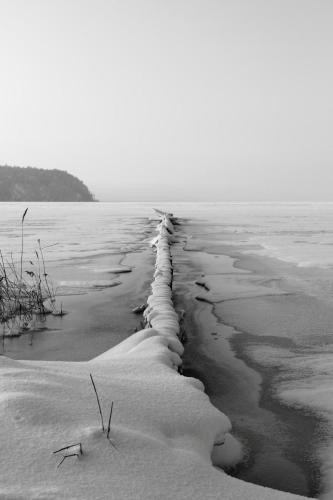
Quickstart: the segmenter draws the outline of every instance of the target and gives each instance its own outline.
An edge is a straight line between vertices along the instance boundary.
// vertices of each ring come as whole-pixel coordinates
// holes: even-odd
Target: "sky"
[[[0,0],[0,164],[66,170],[82,179],[100,201],[333,201],[333,0]]]

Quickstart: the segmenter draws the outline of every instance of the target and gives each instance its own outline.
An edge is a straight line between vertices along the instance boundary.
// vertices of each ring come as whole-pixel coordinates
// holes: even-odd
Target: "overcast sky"
[[[80,177],[100,200],[219,200],[223,201],[272,200],[333,200],[333,0],[0,0],[0,164],[64,169]]]

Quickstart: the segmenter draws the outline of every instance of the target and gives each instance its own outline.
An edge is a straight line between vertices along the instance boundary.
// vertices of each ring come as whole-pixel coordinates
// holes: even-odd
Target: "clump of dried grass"
[[[19,263],[14,263],[13,254],[6,260],[0,249],[0,323],[2,327],[2,331],[3,343],[6,336],[18,336],[27,331],[31,330],[36,319],[43,320],[49,312],[57,314],[55,300],[55,293],[51,284],[48,278],[43,251],[40,240],[38,240],[38,246],[35,252],[36,260],[29,260],[29,269],[25,270],[23,257],[24,253],[24,222],[28,209],[26,209],[21,220],[21,247]]]

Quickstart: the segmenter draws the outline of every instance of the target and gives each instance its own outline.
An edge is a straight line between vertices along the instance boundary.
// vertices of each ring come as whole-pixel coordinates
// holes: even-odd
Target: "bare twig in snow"
[[[81,454],[83,454],[82,446],[81,442],[79,443],[77,443],[66,446],[60,449],[53,452],[53,454],[55,454],[65,450],[68,450],[70,448],[79,446],[80,455]]]
[[[74,453],[72,454],[64,455],[62,459],[58,465],[57,466],[58,469],[62,463],[63,463],[65,459],[70,457],[75,456],[79,457],[79,454],[78,453]]]
[[[100,416],[101,417],[102,431],[105,432],[104,422],[103,420],[103,416],[102,412],[99,398],[95,384],[91,373],[90,375],[91,381],[95,392],[98,405]]]
[[[79,458],[81,454],[82,455],[83,455],[83,451],[81,442],[69,445],[53,452],[53,454],[56,454],[63,451],[63,455],[62,459],[57,466],[57,468],[59,468],[66,458],[75,456]]]
[[[112,401],[110,409],[109,419],[108,423],[107,434],[107,439],[109,439],[110,433],[111,421],[113,409],[113,406],[114,402]]]
[[[24,220],[28,210],[28,208],[26,208],[23,214],[21,222],[21,247],[20,266],[20,281],[22,281],[22,272],[23,262],[23,258],[24,246],[23,248],[24,242],[23,232],[24,230]]]

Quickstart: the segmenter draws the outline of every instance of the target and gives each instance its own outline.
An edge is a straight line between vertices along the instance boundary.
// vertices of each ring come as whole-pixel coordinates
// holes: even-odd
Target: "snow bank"
[[[202,383],[195,379],[182,376],[178,373],[183,347],[178,338],[179,328],[177,315],[172,305],[172,266],[170,250],[173,229],[170,216],[163,214],[154,243],[156,250],[156,267],[152,289],[145,315],[147,327],[100,356],[88,362],[41,362],[12,360],[5,357],[0,358],[1,467],[0,500],[75,499],[192,499],[255,500],[259,499],[286,500],[300,497],[252,485],[233,478],[213,466],[212,462],[221,464],[228,463],[231,454],[239,454],[233,438],[229,433],[231,426],[228,418],[213,406],[204,392]],[[90,372],[95,380],[106,427],[112,400],[114,404],[111,425],[110,441],[102,430],[96,399],[90,379]],[[72,444],[76,446],[55,454],[53,452]]]

